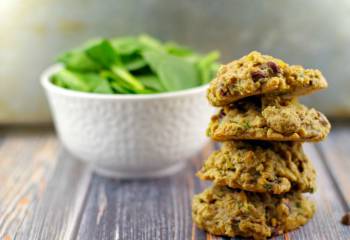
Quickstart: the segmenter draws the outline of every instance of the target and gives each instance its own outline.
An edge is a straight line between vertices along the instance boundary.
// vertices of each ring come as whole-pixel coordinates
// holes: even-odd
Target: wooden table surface
[[[191,207],[190,203],[192,195],[203,190],[210,183],[199,181],[194,174],[200,167],[203,161],[214,148],[216,144],[209,144],[199,154],[189,161],[187,168],[174,176],[150,180],[115,180],[99,176],[91,172],[86,165],[76,160],[62,148],[51,128],[34,129],[30,128],[15,128],[2,126],[0,130],[0,240],[7,240],[39,240],[92,239],[101,240],[134,239],[138,240],[149,239],[175,239],[179,240],[196,239],[222,239],[207,234],[194,226],[191,220]],[[318,190],[312,197],[317,203],[317,211],[313,219],[306,226],[275,239],[333,240],[350,240],[350,226],[345,226],[340,223],[341,218],[350,209],[350,125],[337,122],[327,140],[318,144],[305,144],[305,150],[315,165],[318,175]]]

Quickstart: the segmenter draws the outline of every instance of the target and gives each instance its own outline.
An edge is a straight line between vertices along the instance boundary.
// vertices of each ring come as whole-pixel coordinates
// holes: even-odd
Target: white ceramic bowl
[[[41,77],[41,83],[46,91],[57,132],[64,146],[76,157],[91,164],[96,171],[104,175],[127,178],[152,177],[168,175],[175,172],[183,167],[188,159],[199,151],[206,140],[205,131],[213,110],[208,104],[205,96],[207,85],[191,89],[176,92],[145,95],[119,95],[86,93],[63,89],[51,83],[50,76],[59,70],[60,66],[55,65],[46,70]]]

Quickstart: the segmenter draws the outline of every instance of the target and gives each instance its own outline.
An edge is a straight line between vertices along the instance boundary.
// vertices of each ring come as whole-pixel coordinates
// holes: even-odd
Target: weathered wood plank
[[[344,124],[338,124],[337,128],[334,128],[326,141],[322,142],[319,146],[319,151],[322,156],[334,182],[334,185],[342,198],[343,202],[344,211],[350,211],[350,146],[350,124],[342,125]]]
[[[201,191],[211,183],[199,181],[194,174],[201,166],[203,161],[216,146],[210,144],[190,162],[185,170],[171,177],[149,180],[115,180],[95,175],[91,176],[85,165],[77,161],[61,149],[52,131],[8,131],[0,128],[0,239],[8,240],[13,239],[27,240],[38,239],[142,239],[230,239],[212,236],[196,228],[191,219],[191,197]],[[340,218],[348,207],[349,199],[349,178],[347,173],[350,169],[347,160],[349,150],[346,145],[350,135],[350,128],[334,128],[328,140],[320,145],[317,151],[313,145],[305,144],[305,150],[316,167],[318,174],[318,191],[311,197],[317,202],[317,211],[315,216],[305,227],[275,239],[321,240],[326,239],[350,239],[350,228],[340,224]]]
[[[46,172],[53,168],[56,162],[52,161],[42,161],[41,153],[40,149],[45,149],[47,145],[51,145],[54,149],[53,143],[46,143],[46,139],[51,137],[45,133],[33,135],[27,132],[23,133],[16,132],[7,136],[2,145],[0,151],[0,161],[1,165],[0,172],[1,179],[0,202],[0,238],[5,236],[9,238],[14,236],[28,211],[30,205],[41,191],[43,184],[46,180]],[[34,159],[35,155],[39,156]]]
[[[194,172],[199,169],[201,160],[205,158],[211,150],[212,146],[210,145],[188,165],[188,167],[181,172],[173,176],[159,179],[145,180],[114,180],[94,175],[92,181],[91,187],[78,235],[78,239],[136,239],[140,240],[145,239],[206,239],[206,234],[202,231],[196,229],[191,220],[191,198],[193,194],[203,188],[204,184],[194,177]]]
[[[200,192],[211,183],[198,181],[194,174],[200,167],[202,162],[213,148],[209,146],[203,151],[203,155],[197,156],[184,171],[174,176],[164,179],[140,181],[121,181],[108,179],[97,176],[93,177],[91,189],[87,202],[87,208],[84,213],[77,239],[85,239],[89,236],[92,239],[194,239],[229,239],[212,236],[198,229],[191,223],[190,214],[190,199],[194,193]],[[339,239],[350,239],[350,229],[343,226],[338,221],[343,212],[342,206],[329,174],[313,145],[305,144],[305,150],[314,164],[318,172],[318,182],[319,190],[311,197],[316,201],[318,209],[313,219],[305,226],[295,231],[274,239],[298,239],[302,240]]]
[[[342,225],[339,220],[343,214],[343,209],[340,197],[336,190],[325,165],[317,151],[314,144],[304,144],[305,151],[315,166],[317,173],[317,190],[315,194],[310,195],[311,198],[315,200],[317,207],[316,213],[313,219],[305,226],[289,234],[289,239],[305,240],[307,239],[314,240],[312,239],[323,240],[334,239],[345,240],[350,239],[350,228]]]
[[[72,157],[63,150],[59,155],[59,159],[54,173],[48,184],[44,194],[30,210],[31,214],[28,218],[26,218],[22,228],[16,236],[16,239],[22,240],[33,239],[74,239],[76,234],[76,228],[79,223],[82,209],[84,204],[85,197],[88,190],[90,179],[90,173],[86,166]]]
[[[8,240],[15,239],[23,240],[38,239],[70,239],[75,230],[75,224],[78,218],[89,180],[88,179],[89,174],[85,167],[60,149],[59,145],[53,132],[45,130],[25,130],[21,129],[21,131],[6,131],[2,146],[0,148],[0,227],[0,239],[4,239]]]

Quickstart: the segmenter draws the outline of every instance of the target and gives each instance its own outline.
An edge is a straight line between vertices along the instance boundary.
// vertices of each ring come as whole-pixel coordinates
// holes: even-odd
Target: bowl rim
[[[64,67],[60,64],[54,64],[45,69],[42,73],[40,77],[40,81],[43,88],[48,91],[58,94],[74,97],[88,98],[93,99],[110,99],[131,100],[154,99],[174,98],[177,97],[195,95],[206,91],[210,83],[196,87],[188,89],[170,92],[150,94],[103,94],[82,92],[68,89],[65,89],[55,85],[50,81],[51,76],[58,71]]]

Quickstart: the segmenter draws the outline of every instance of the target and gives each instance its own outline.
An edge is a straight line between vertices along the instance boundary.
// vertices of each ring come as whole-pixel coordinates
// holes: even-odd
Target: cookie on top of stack
[[[316,110],[305,106],[298,102],[297,96],[309,94],[327,87],[327,83],[320,70],[306,69],[297,65],[289,65],[281,60],[256,52],[252,52],[246,56],[221,67],[208,89],[208,100],[213,106],[220,107],[219,111],[212,118],[207,131],[208,136],[214,140],[223,142],[220,150],[213,153],[205,162],[203,167],[197,174],[200,179],[213,181],[214,185],[203,192],[194,196],[192,204],[192,213],[193,219],[197,226],[215,235],[252,237],[256,239],[263,239],[295,229],[305,224],[313,215],[315,211],[315,204],[301,194],[315,191],[316,175],[314,168],[302,149],[302,142],[315,142],[323,140],[328,134],[331,127],[329,122],[323,114]]]

